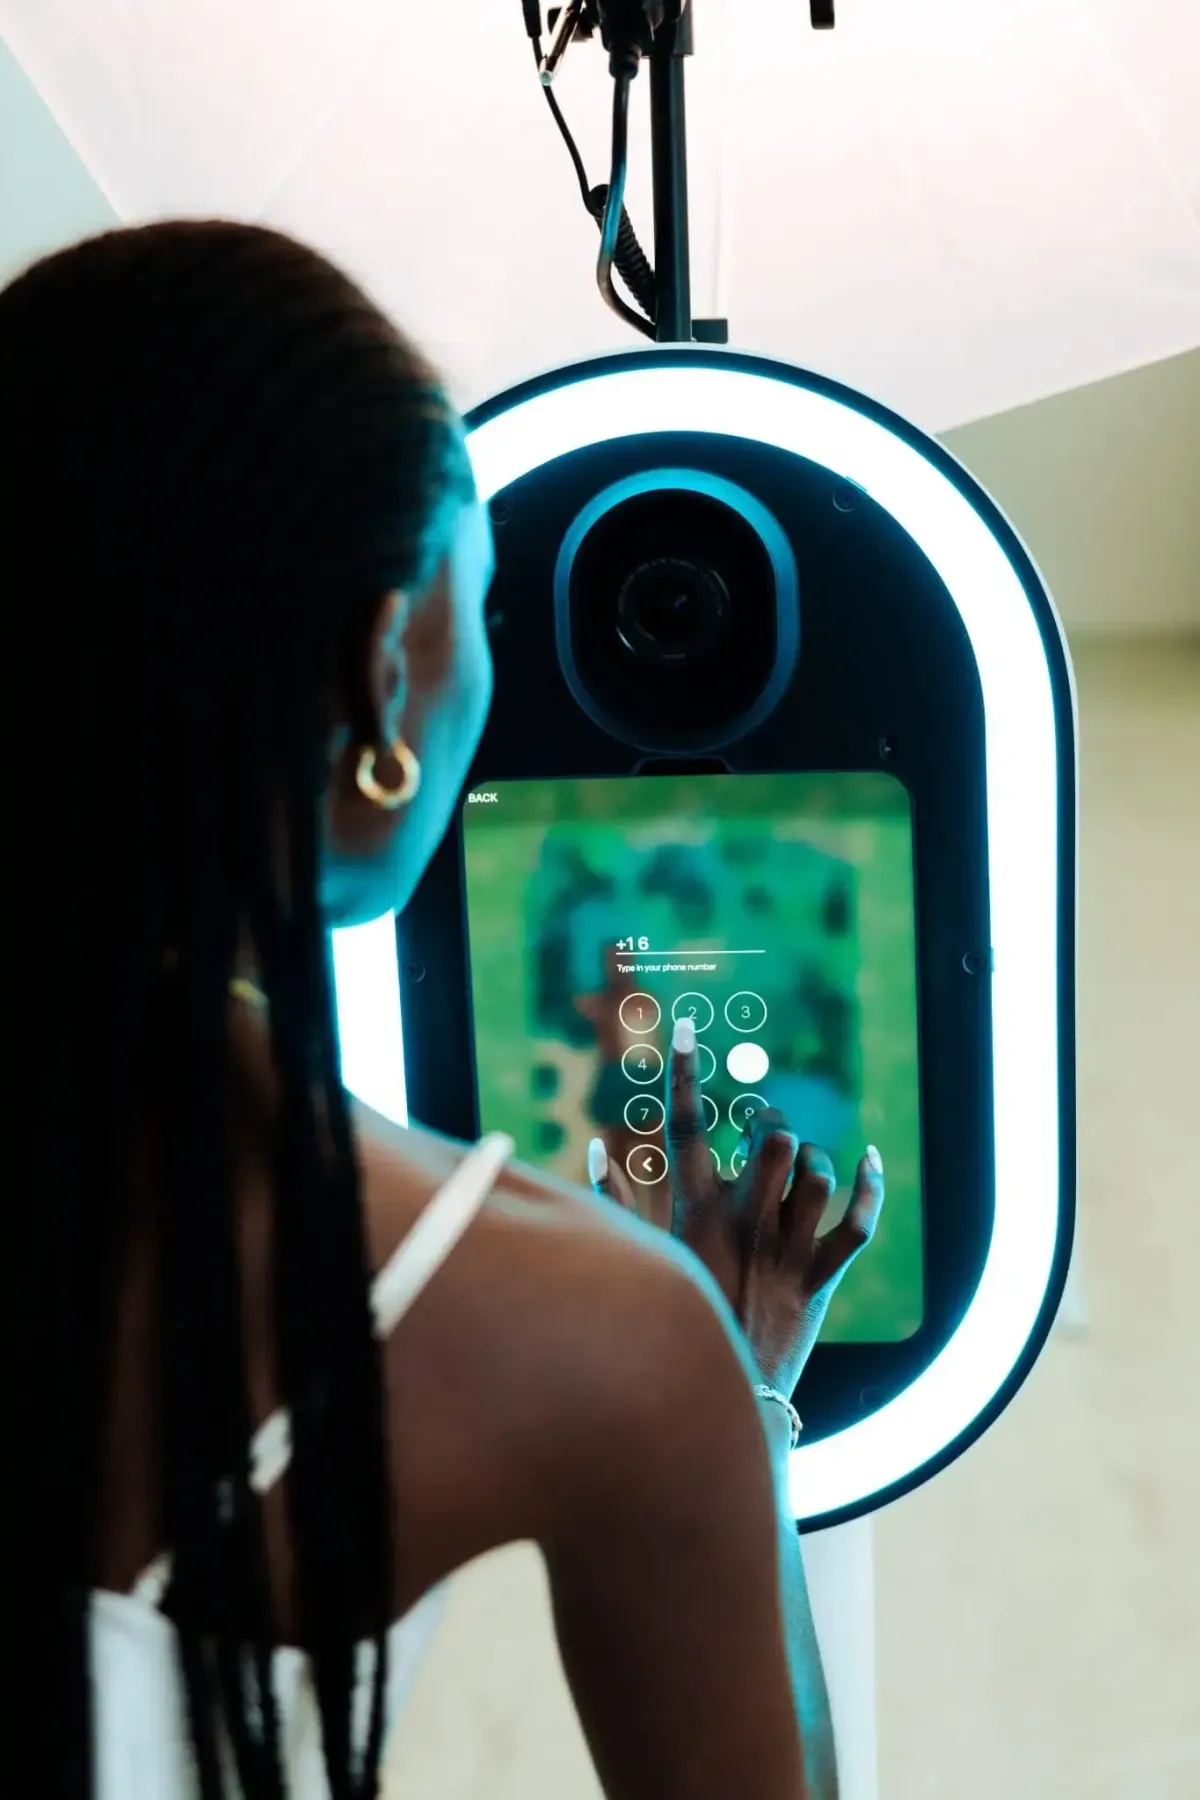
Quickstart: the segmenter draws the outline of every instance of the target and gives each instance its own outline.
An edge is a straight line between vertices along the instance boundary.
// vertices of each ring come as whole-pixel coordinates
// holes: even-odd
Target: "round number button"
[[[624,1107],[624,1120],[628,1128],[640,1134],[648,1135],[658,1132],[663,1126],[665,1115],[664,1103],[654,1094],[642,1093],[629,1098]]]
[[[697,992],[688,992],[678,997],[672,1005],[672,1019],[677,1022],[681,1017],[689,1017],[693,1020],[697,1033],[703,1032],[712,1024],[714,1016],[713,1002],[704,994]]]
[[[651,1085],[661,1077],[663,1066],[663,1059],[657,1048],[650,1044],[641,1043],[630,1045],[624,1052],[622,1058],[622,1069],[627,1079],[637,1085]]]
[[[741,1149],[736,1149],[731,1156],[731,1171],[735,1177],[739,1175],[744,1167],[747,1159],[747,1153]]]
[[[719,1121],[719,1112],[716,1103],[710,1095],[705,1094],[701,1096],[706,1131],[712,1131]]]
[[[749,1130],[752,1121],[756,1113],[766,1107],[767,1102],[760,1094],[744,1093],[737,1096],[732,1102],[729,1109],[730,1122],[740,1132],[744,1133]]]
[[[625,1167],[629,1178],[640,1185],[654,1185],[663,1179],[667,1170],[667,1158],[662,1149],[654,1144],[637,1144],[627,1155]]]
[[[714,1052],[705,1044],[698,1042],[696,1052],[696,1069],[698,1082],[702,1085],[708,1082],[716,1071],[716,1058]]]
[[[724,1012],[727,1023],[737,1032],[750,1032],[760,1029],[767,1019],[767,1006],[761,996],[747,989],[734,994],[725,1004]]]
[[[716,1173],[720,1176],[721,1170],[721,1160],[717,1151],[710,1148],[710,1153],[712,1157]]]
[[[645,1034],[654,1030],[661,1019],[661,1008],[655,998],[647,993],[636,992],[627,996],[621,1003],[619,1014],[622,1025],[632,1034]]]

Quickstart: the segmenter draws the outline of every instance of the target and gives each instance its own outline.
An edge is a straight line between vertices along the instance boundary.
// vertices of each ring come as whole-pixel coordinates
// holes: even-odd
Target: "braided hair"
[[[328,1778],[335,1800],[376,1792],[393,1562],[381,1368],[369,1312],[369,1268],[348,1109],[340,1080],[326,937],[317,899],[322,804],[329,773],[329,691],[339,681],[361,742],[377,733],[366,682],[366,645],[385,594],[422,588],[448,546],[454,518],[473,490],[462,432],[434,374],[350,280],[304,246],[259,227],[196,220],[111,232],[39,261],[0,294],[0,597],[22,668],[46,679],[42,700],[29,693],[35,763],[14,786],[39,904],[6,961],[22,1053],[7,1082],[9,1123],[36,1144],[36,1203],[21,1222],[31,1247],[19,1278],[30,1299],[18,1457],[30,1517],[21,1553],[53,1578],[18,1625],[54,1707],[36,1757],[39,1792],[82,1800],[91,1792],[90,1604],[117,1287],[127,1252],[134,1192],[149,1137],[161,1300],[158,1418],[162,1521],[175,1570],[166,1607],[177,1629],[201,1796],[220,1800],[232,1769],[250,1800],[284,1795],[270,1667],[272,1629],[262,1511],[248,1484],[248,1399],[230,1131],[229,979],[248,934],[266,992],[279,1098],[274,1131],[272,1316],[281,1397],[292,1411],[293,1458],[288,1487],[299,1625],[313,1666]],[[375,1645],[369,1727],[356,1724],[354,1684],[363,1642]]]

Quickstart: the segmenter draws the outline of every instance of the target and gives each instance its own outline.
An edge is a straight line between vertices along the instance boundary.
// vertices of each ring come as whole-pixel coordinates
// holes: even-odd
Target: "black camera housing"
[[[611,485],[581,509],[564,536],[554,571],[555,636],[559,662],[579,708],[616,739],[647,752],[713,750],[743,736],[771,714],[792,680],[799,651],[800,619],[796,562],[786,535],[770,511],[741,486],[702,469],[659,467]]]

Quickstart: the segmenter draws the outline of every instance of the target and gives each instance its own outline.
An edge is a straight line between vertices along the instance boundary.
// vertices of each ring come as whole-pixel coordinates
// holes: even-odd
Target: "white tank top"
[[[96,1800],[195,1800],[198,1794],[174,1627],[157,1607],[171,1570],[165,1555],[147,1570],[130,1595],[97,1590],[92,1597],[93,1738]],[[385,1340],[445,1260],[483,1204],[514,1148],[510,1138],[494,1134],[480,1141],[431,1200],[372,1286],[376,1336]],[[321,1752],[319,1715],[308,1657],[296,1648],[275,1650],[272,1673],[277,1697],[282,1762],[289,1800],[327,1800],[328,1792]],[[390,1631],[385,1726],[390,1731],[444,1606],[444,1588],[430,1593]],[[251,1452],[251,1486],[263,1493],[280,1479],[291,1457],[288,1417],[281,1409],[256,1433]],[[361,1646],[356,1708],[363,1740],[369,1703],[372,1650]],[[230,1760],[225,1786],[232,1797],[239,1792]]]

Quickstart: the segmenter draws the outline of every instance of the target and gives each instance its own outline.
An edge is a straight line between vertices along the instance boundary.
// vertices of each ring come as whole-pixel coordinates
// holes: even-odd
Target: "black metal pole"
[[[655,329],[658,342],[689,342],[693,338],[690,285],[684,58],[692,53],[691,7],[686,7],[679,20],[662,24],[649,54],[652,165],[655,241],[656,308]]]

